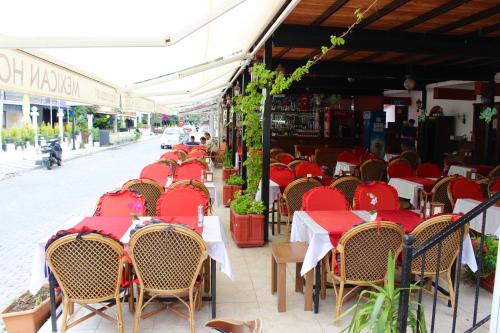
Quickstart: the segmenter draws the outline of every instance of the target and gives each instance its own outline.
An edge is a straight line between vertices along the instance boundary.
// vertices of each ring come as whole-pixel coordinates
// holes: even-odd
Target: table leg
[[[313,309],[312,302],[313,304],[313,275],[314,269],[313,269],[308,272],[305,274],[306,283],[304,295],[304,310],[307,311],[312,311]]]
[[[53,280],[49,277],[49,286],[50,302],[50,306],[51,322],[52,332],[56,333],[57,331],[57,320],[56,305],[55,284]],[[49,275],[50,276],[50,272]]]
[[[302,267],[302,263],[296,263],[295,278],[295,291],[298,292],[303,292],[303,280],[301,275],[300,274],[301,269]]]
[[[316,266],[315,270],[315,274],[314,299],[314,313],[318,313],[319,311],[319,298],[320,294],[321,274],[321,260]]]
[[[271,281],[271,293],[274,294],[277,290],[277,264],[275,260],[274,256],[271,255],[271,270],[272,274]]]
[[[276,201],[273,202],[272,211],[272,235],[276,234],[275,233],[275,213],[274,215],[275,209],[275,205]]]
[[[210,269],[211,279],[210,284],[211,282],[211,297],[212,315],[212,319],[217,317],[216,316],[216,262],[214,259],[210,259],[211,261]]]
[[[278,280],[277,284],[278,294],[278,312],[285,312],[286,310],[286,263],[279,263],[278,266]]]

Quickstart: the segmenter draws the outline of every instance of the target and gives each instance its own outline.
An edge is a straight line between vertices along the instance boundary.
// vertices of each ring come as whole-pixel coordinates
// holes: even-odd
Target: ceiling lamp
[[[406,90],[413,90],[415,88],[416,84],[416,82],[414,78],[410,75],[406,75],[406,78],[404,82],[404,86]]]

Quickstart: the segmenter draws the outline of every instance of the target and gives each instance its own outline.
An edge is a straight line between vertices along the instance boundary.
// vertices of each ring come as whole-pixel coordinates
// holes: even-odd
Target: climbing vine
[[[330,36],[329,46],[322,46],[319,53],[303,65],[297,68],[288,76],[281,72],[266,69],[264,64],[255,64],[252,68],[252,80],[246,87],[244,95],[236,96],[234,111],[243,116],[243,124],[246,128],[245,134],[243,138],[250,153],[247,159],[244,163],[247,169],[247,186],[246,193],[253,197],[257,191],[262,174],[262,157],[259,153],[262,148],[262,135],[261,118],[262,114],[261,105],[267,89],[270,95],[280,94],[289,89],[293,83],[300,81],[304,75],[308,74],[312,66],[322,59],[330,52],[337,47],[345,44],[345,39],[362,20],[365,16],[376,4],[378,0],[374,0],[365,10],[358,9],[354,12],[355,22],[343,33],[339,36]]]
[[[483,120],[487,123],[490,123],[492,119],[497,113],[498,112],[496,108],[494,107],[487,107],[480,113],[479,118]]]

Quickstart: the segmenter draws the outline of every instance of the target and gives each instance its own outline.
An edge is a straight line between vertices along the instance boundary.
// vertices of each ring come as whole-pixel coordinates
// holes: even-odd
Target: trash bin
[[[103,146],[110,145],[110,130],[100,130],[100,141],[99,139],[100,146]]]

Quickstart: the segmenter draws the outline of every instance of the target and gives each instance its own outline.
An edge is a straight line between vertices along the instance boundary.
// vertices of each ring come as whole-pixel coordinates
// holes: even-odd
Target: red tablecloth
[[[421,177],[405,177],[403,179],[417,183],[423,185],[424,189],[426,192],[430,192],[432,189],[435,183],[435,180],[427,178]]]
[[[493,171],[494,166],[486,165],[467,165],[467,167],[468,167],[476,169],[477,173],[478,173],[486,177],[488,176],[491,171],[492,169]]]
[[[356,225],[364,221],[363,219],[351,211],[308,211],[307,214],[318,224],[328,232],[333,246],[337,245],[339,240],[344,233]],[[385,210],[377,212],[377,219],[393,222],[402,225],[406,232],[410,232],[423,221],[419,214],[406,210]]]
[[[119,239],[124,235],[131,225],[133,220],[132,216],[128,217],[107,217],[93,216],[84,218],[81,222],[74,226],[74,229],[79,229],[83,227],[87,227],[87,228],[100,231],[105,234],[111,234],[114,238]]]

